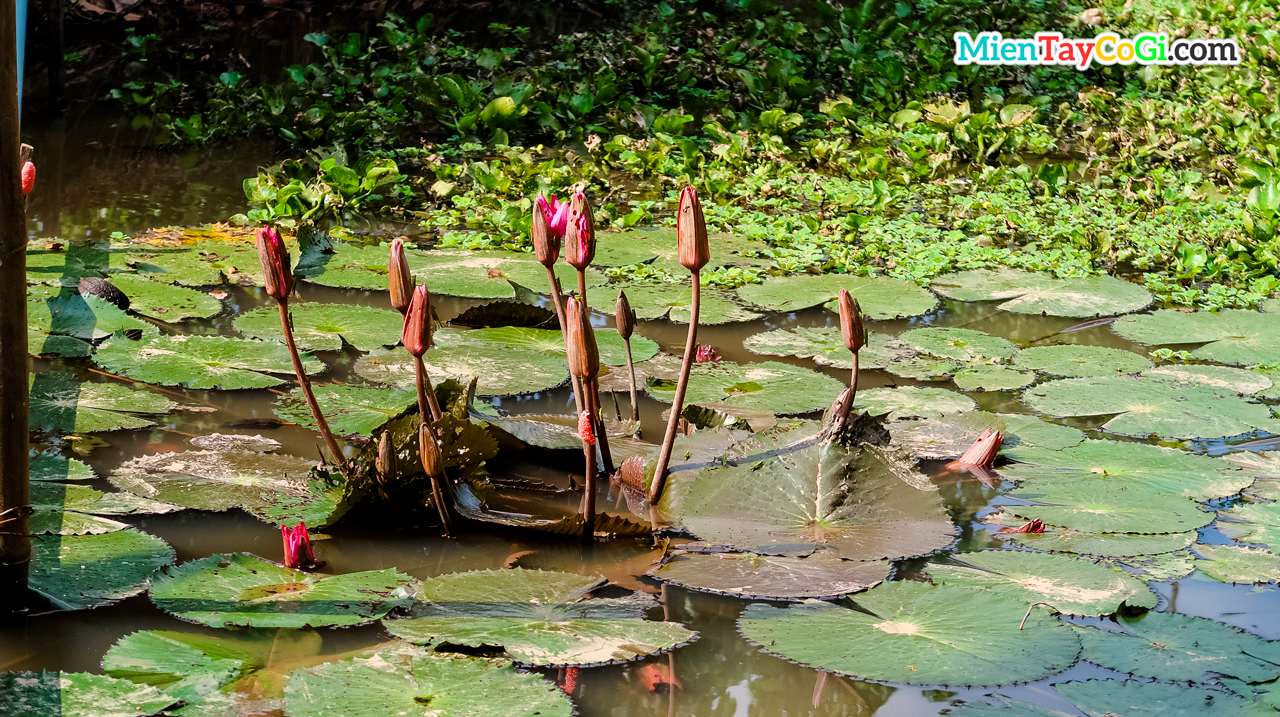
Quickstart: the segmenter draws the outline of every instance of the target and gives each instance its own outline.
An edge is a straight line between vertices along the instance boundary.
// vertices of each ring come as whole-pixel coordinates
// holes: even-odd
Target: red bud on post
[[[686,187],[680,194],[677,223],[678,254],[679,262],[692,272],[697,272],[709,262],[710,258],[708,239],[705,221],[696,192],[692,187]]]
[[[637,324],[637,319],[635,310],[631,307],[624,291],[620,290],[617,298],[615,315],[617,330],[620,336],[624,340],[628,340],[633,334]]]
[[[402,333],[402,341],[406,349],[415,357],[420,357],[431,346],[432,332],[430,316],[430,296],[426,286],[419,285],[413,291],[409,306],[405,314]]]
[[[569,206],[568,220],[565,235],[566,261],[578,270],[586,269],[594,259],[595,247],[595,231],[593,211],[590,201],[582,190],[576,190]]]
[[[404,251],[402,238],[398,238],[391,243],[389,261],[389,277],[390,297],[393,308],[403,314],[408,310],[415,284]]]
[[[36,167],[32,162],[28,161],[23,166],[21,170],[21,186],[22,194],[26,197],[33,191],[36,175]]]
[[[582,303],[576,298],[570,297],[566,303],[566,336],[568,363],[571,374],[581,378],[593,378],[599,374],[599,355],[594,333],[582,308]]]
[[[258,229],[256,243],[261,265],[266,293],[278,301],[286,300],[293,290],[294,284],[289,254],[278,231],[271,226]]]
[[[856,353],[865,345],[865,332],[859,302],[853,298],[847,290],[841,289],[838,298],[839,318],[842,337],[845,345],[851,352]]]

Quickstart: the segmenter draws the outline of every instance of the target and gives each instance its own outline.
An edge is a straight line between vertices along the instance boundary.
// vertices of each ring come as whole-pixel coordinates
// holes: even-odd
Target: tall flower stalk
[[[430,378],[426,370],[422,357],[431,344],[432,338],[430,296],[426,286],[416,286],[413,291],[408,309],[405,313],[402,334],[402,343],[414,359],[415,372],[419,409],[424,424],[429,424],[441,420],[442,414]]]
[[[691,370],[698,347],[697,339],[700,305],[700,271],[709,261],[710,257],[706,225],[695,190],[690,186],[681,191],[677,221],[678,257],[681,264],[691,272],[692,288],[689,329],[684,355],[666,432],[659,453],[649,492],[650,504],[656,506],[660,499],[665,483],[667,470],[679,425]]]
[[[568,363],[571,373],[579,378],[584,386],[594,386],[599,370],[599,352],[584,304],[575,298],[569,298],[566,303],[566,319],[565,332],[568,342]],[[583,445],[585,468],[585,488],[581,511],[584,520],[583,540],[593,540],[595,532],[596,468],[595,448],[599,435],[595,430],[593,415],[599,413],[599,405],[589,398],[594,392],[588,391],[584,397],[585,409],[579,413],[578,429]]]
[[[624,343],[627,364],[631,409],[631,421],[639,421],[638,400],[635,372],[630,339],[634,332],[637,323],[636,312],[630,305],[624,291],[620,290],[617,298],[615,319],[618,332]]]
[[[586,270],[594,258],[596,243],[593,209],[590,201],[580,188],[574,194],[570,201],[565,234],[566,261],[577,270],[577,292],[584,318],[590,315],[586,291]],[[601,459],[607,473],[612,473],[614,468],[600,407],[598,385],[593,377],[590,382],[583,381],[584,404],[592,411],[591,418],[597,440]]]
[[[448,508],[444,496],[444,482],[447,477],[441,448],[434,431],[428,423],[424,421],[419,426],[419,447],[420,459],[424,470],[431,482],[433,501],[437,508],[445,536],[449,536],[452,532]]]
[[[306,373],[293,336],[292,323],[288,309],[288,298],[293,293],[294,283],[289,254],[277,230],[271,226],[258,229],[256,243],[261,265],[266,293],[277,301],[282,328],[298,382],[317,427],[328,447],[339,470],[344,477],[349,475],[348,463],[317,403],[310,381]]]
[[[852,364],[849,385],[833,403],[831,421],[832,430],[836,433],[843,428],[851,412],[856,399],[856,394],[859,375],[859,351],[865,344],[865,331],[859,304],[847,290],[841,289],[837,298],[840,328],[843,342],[852,355]]]
[[[566,354],[569,349],[568,344],[563,293],[554,269],[559,256],[568,221],[569,201],[559,202],[554,194],[550,198],[540,195],[536,198],[531,227],[531,237],[537,260],[546,268],[551,296],[565,344]],[[571,373],[570,378],[576,408],[579,415],[584,410],[582,385],[579,378]]]

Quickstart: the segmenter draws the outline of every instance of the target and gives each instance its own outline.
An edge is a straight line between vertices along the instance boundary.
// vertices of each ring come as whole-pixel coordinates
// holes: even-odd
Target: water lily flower
[[[572,266],[581,271],[591,264],[594,258],[596,239],[592,206],[584,192],[578,189],[570,202],[566,230],[564,236],[566,247],[566,261]]]
[[[984,432],[957,461],[948,464],[947,468],[952,470],[963,469],[973,467],[990,468],[998,454],[1003,441],[1003,433],[989,428]]]
[[[712,346],[708,344],[698,344],[695,357],[695,362],[699,363],[714,362],[722,360],[722,357],[717,354]]]
[[[589,411],[584,410],[579,414],[577,425],[579,435],[582,441],[589,445],[595,445],[596,441],[592,427],[592,419]]]
[[[389,266],[389,279],[390,297],[393,308],[403,314],[408,310],[415,284],[404,252],[403,243],[404,236],[392,242],[390,249]]]
[[[571,373],[580,378],[593,378],[598,375],[600,366],[598,348],[593,331],[583,310],[582,303],[576,298],[570,297],[566,303],[566,325],[565,329],[568,353],[568,364]]]
[[[1015,528],[1005,528],[998,532],[1005,533],[1022,533],[1039,534],[1045,532],[1045,525],[1042,520],[1036,519]]]
[[[859,304],[850,294],[847,290],[841,289],[838,295],[839,318],[842,337],[846,348],[856,354],[865,344],[865,332]]]
[[[284,549],[284,565],[295,570],[308,569],[318,569],[324,565],[324,561],[317,561],[314,555],[307,528],[303,521],[292,527],[285,525],[280,526]]]
[[[635,310],[631,307],[624,291],[620,290],[617,298],[615,315],[617,331],[622,339],[627,340],[632,336],[637,324],[637,319]]]
[[[256,243],[261,265],[266,293],[278,301],[284,301],[293,292],[294,284],[289,254],[278,231],[272,227],[263,227],[258,229]]]
[[[36,167],[32,162],[28,161],[23,166],[21,170],[21,187],[24,197],[29,195],[33,191],[36,174]]]
[[[430,296],[426,286],[419,285],[413,290],[409,306],[405,314],[402,332],[402,342],[409,353],[416,357],[421,357],[430,346],[432,338],[432,330],[430,316]]]
[[[681,192],[678,209],[677,226],[678,256],[680,263],[692,272],[697,272],[710,261],[710,256],[706,224],[695,189],[687,186]]]

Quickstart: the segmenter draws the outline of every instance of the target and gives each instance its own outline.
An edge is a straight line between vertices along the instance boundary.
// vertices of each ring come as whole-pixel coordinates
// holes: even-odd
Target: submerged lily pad
[[[285,690],[285,713],[291,717],[328,717],[335,714],[351,716],[414,715],[421,714],[442,717],[568,717],[574,714],[573,704],[565,694],[540,675],[520,672],[508,661],[442,655],[401,643],[381,650],[366,657],[356,657],[295,671]]]
[[[787,415],[806,413],[826,409],[846,385],[824,374],[805,368],[773,361],[743,365],[720,361],[694,364],[685,398],[686,404],[724,404],[728,406],[758,410]],[[650,396],[662,401],[671,402],[676,388],[674,383],[662,382],[649,384],[646,389]]]
[[[1050,375],[1071,378],[1112,376],[1141,372],[1154,366],[1150,360],[1139,354],[1109,347],[1075,344],[1059,345],[1027,348],[1018,352],[1012,359],[1014,365]]]
[[[823,304],[834,299],[841,289],[846,289],[857,300],[866,317],[875,320],[904,318],[929,313],[937,304],[937,298],[929,291],[906,281],[887,278],[869,278],[835,274],[771,278],[761,284],[746,284],[736,291],[742,300],[770,311],[795,311]]]
[[[517,662],[541,666],[594,665],[628,661],[661,652],[693,640],[697,634],[674,622],[653,622],[643,619],[647,610],[658,605],[652,596],[641,594],[615,599],[583,599],[605,581],[601,578],[568,573],[517,568],[448,574],[422,581],[418,598],[426,603],[414,613],[420,616],[404,620],[386,620],[382,623],[391,634],[418,644],[501,647]]]
[[[625,291],[629,302],[640,320],[653,320],[665,318],[678,323],[688,323],[690,317],[691,297],[691,287],[681,284],[647,285],[625,284],[616,287]],[[703,286],[700,295],[699,324],[704,326],[749,321],[760,318],[760,314],[745,307],[736,300],[732,294]]]
[[[917,352],[941,358],[967,362],[990,360],[1007,360],[1017,352],[1017,347],[1007,339],[971,329],[959,328],[927,327],[909,330],[897,337]]]
[[[312,387],[316,401],[331,430],[338,434],[367,436],[393,418],[403,413],[417,402],[416,389],[407,388],[389,389],[349,385],[330,384]],[[315,427],[315,421],[300,389],[296,389],[278,399],[274,412],[280,418],[309,427]],[[433,383],[439,382],[433,375]]]
[[[1280,314],[1232,309],[1223,309],[1216,312],[1197,312],[1193,313],[1171,310],[1160,310],[1148,315],[1124,317],[1112,323],[1112,328],[1117,334],[1137,343],[1152,345],[1206,344],[1192,352],[1193,358],[1227,364],[1253,365],[1273,362],[1280,351]]]
[[[390,610],[408,603],[412,593],[412,579],[391,569],[328,576],[304,573],[277,565],[248,554],[236,553],[215,555],[176,566],[150,590],[151,599],[158,607],[183,619],[216,627],[238,626],[288,628],[357,625],[384,617]]]
[[[148,340],[132,341],[118,335],[98,349],[95,360],[107,370],[147,383],[202,389],[220,388],[226,390],[275,387],[286,381],[279,375],[293,375],[293,363],[286,347],[277,343],[212,336],[157,336]],[[320,373],[325,365],[308,355],[303,355],[303,365],[308,374]]]
[[[907,447],[917,457],[929,459],[954,459],[961,455],[989,428],[1005,433],[1003,448],[1039,446],[1051,450],[1059,450],[1080,444],[1085,437],[1083,432],[1073,428],[1045,422],[1034,416],[1014,414],[995,414],[978,411],[973,411],[911,421],[898,421],[888,424],[894,441]]]
[[[1261,717],[1274,714],[1274,710],[1266,705],[1253,703],[1225,692],[1154,682],[1141,682],[1113,680],[1090,680],[1054,684],[1054,688],[1090,717],[1139,717],[1143,715],[1161,715],[1165,717]]]
[[[929,283],[932,289],[947,298],[963,301],[1004,300],[997,308],[1017,313],[1083,318],[1117,315],[1138,311],[1151,304],[1153,296],[1142,286],[1105,275],[1081,278],[1057,279],[1045,274],[1037,274],[1008,269],[995,270],[972,270],[936,277]]]
[[[396,311],[365,306],[341,304],[298,303],[289,305],[295,340],[301,350],[332,351],[340,350],[344,342],[364,353],[386,345],[399,343],[403,322],[401,314]],[[278,308],[273,305],[252,310],[238,317],[234,323],[235,329],[249,337],[284,343]]]
[[[29,425],[32,430],[44,432],[70,432],[81,433],[141,428],[154,425],[158,416],[168,413],[177,407],[176,403],[156,393],[116,383],[78,383],[71,374],[60,372],[32,374],[29,407]]]
[[[29,584],[31,589],[39,593],[60,609],[67,610],[86,609],[106,605],[145,591],[159,569],[172,563],[175,556],[173,549],[160,539],[132,528],[96,535],[51,537],[32,541],[32,561]]]
[[[1081,646],[1071,627],[1051,616],[1044,607],[1033,608],[1022,630],[1018,623],[1027,611],[1026,602],[999,592],[904,581],[885,583],[855,598],[861,611],[822,602],[809,602],[782,608],[759,604],[749,605],[738,621],[742,636],[766,651],[809,666],[863,679],[921,684],[990,685],[1035,681],[1063,671],[1075,663]]]
[[[179,699],[148,685],[142,685],[122,679],[87,673],[49,672],[0,672],[0,714],[16,717],[145,717],[156,714],[176,703]]]
[[[1108,377],[1063,379],[1032,387],[1023,393],[1023,400],[1032,409],[1055,417],[1115,416],[1102,425],[1105,430],[1124,435],[1144,436],[1153,434],[1179,438],[1214,438],[1235,436],[1260,429],[1280,433],[1280,425],[1266,405],[1250,403],[1236,397],[1235,393],[1205,386],[1182,385],[1149,377]]]
[[[1028,520],[1039,519],[1049,524],[1089,533],[1132,533],[1153,534],[1180,533],[1206,526],[1213,521],[1215,515],[1200,510],[1198,504],[1190,498],[1158,491],[1135,482],[1108,482],[1096,481],[1069,481],[1020,489],[1010,493],[1009,497],[1021,500],[1035,501],[1038,505],[1007,505],[1009,511]]]
[[[877,388],[858,392],[855,402],[855,408],[866,412],[871,415],[887,415],[890,421],[916,417],[927,418],[971,411],[977,408],[976,402],[966,396],[944,389],[908,386],[896,388]]]
[[[671,558],[659,568],[648,573],[654,578],[695,590],[748,598],[776,600],[833,597],[865,590],[875,586],[887,578],[891,568],[889,561],[857,561],[843,560],[823,551],[803,557],[761,555],[749,553],[707,553],[688,552]]]
[[[1123,603],[1133,607],[1155,608],[1158,597],[1142,582],[1117,569],[1072,557],[1011,550],[983,550],[953,556],[967,565],[931,564],[927,568],[936,583],[986,589],[1001,592],[1027,603],[1047,603],[1057,612],[1070,615],[1091,616],[1114,614]]]
[[[1230,545],[1219,545],[1197,544],[1192,547],[1199,554],[1201,559],[1195,561],[1195,568],[1212,578],[1221,582],[1250,584],[1271,583],[1280,581],[1280,557],[1266,550]]]
[[[111,283],[130,298],[130,308],[133,312],[165,322],[174,323],[190,318],[210,318],[220,313],[223,309],[222,301],[201,291],[169,284],[140,275],[128,274],[112,274]]]
[[[1084,647],[1083,659],[1116,671],[1171,682],[1202,682],[1208,673],[1232,676],[1248,682],[1265,682],[1280,676],[1280,647],[1241,630],[1213,620],[1170,613],[1149,612],[1137,617],[1116,617],[1122,631],[1111,631],[1094,628],[1081,628],[1080,633]]]
[[[838,326],[814,328],[800,327],[772,330],[752,335],[744,341],[744,346],[753,353],[776,356],[792,356],[800,358],[812,358],[818,365],[852,369],[852,353],[845,347]],[[884,369],[893,361],[911,356],[912,350],[898,339],[883,334],[867,331],[866,344],[859,352],[860,369]]]

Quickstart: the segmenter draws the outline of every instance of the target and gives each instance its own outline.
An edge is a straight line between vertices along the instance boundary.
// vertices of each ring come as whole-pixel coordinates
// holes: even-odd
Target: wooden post
[[[0,0],[0,521],[5,521],[0,527],[0,613],[22,608],[26,601],[26,589],[31,550],[26,513],[28,504],[28,384],[29,362],[27,348],[25,200],[21,190],[21,153],[18,84],[17,29],[15,0]]]

